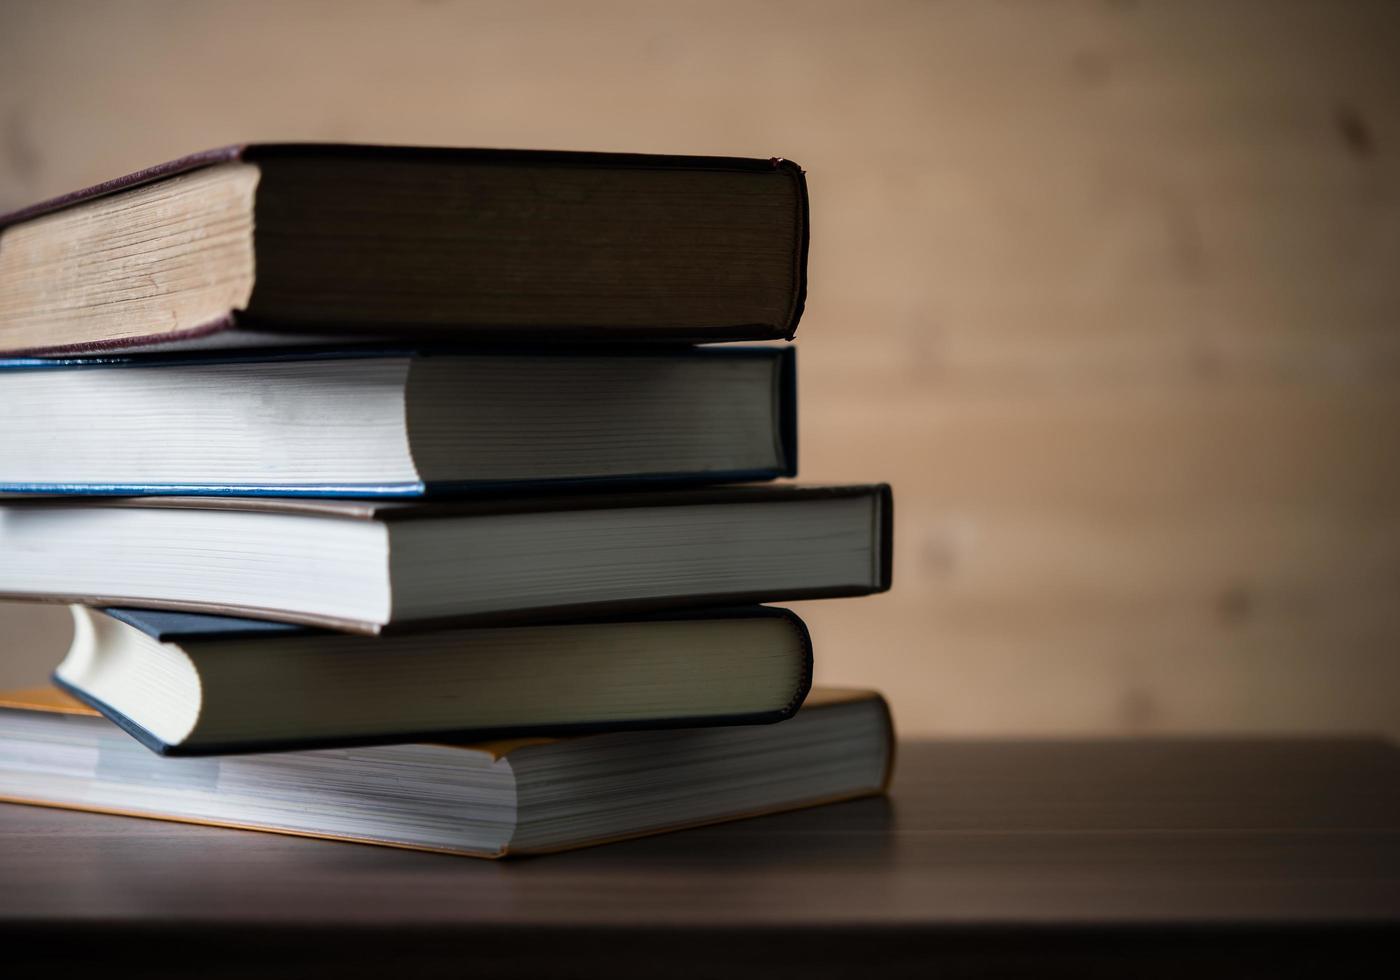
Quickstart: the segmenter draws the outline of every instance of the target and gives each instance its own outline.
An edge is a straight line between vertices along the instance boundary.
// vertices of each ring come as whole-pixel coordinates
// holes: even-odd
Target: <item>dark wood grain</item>
[[[264,964],[369,976],[392,962],[399,973],[616,976],[805,973],[853,975],[877,964],[890,975],[923,973],[936,963],[949,976],[1033,966],[1040,974],[1131,966],[1137,975],[1207,969],[1288,972],[1343,965],[1377,952],[1391,953],[1400,914],[1400,750],[1380,740],[1192,740],[916,743],[903,745],[892,796],[554,856],[501,863],[19,806],[0,806],[0,921],[11,960],[118,969],[138,963],[180,973],[196,959],[210,976],[244,975]]]

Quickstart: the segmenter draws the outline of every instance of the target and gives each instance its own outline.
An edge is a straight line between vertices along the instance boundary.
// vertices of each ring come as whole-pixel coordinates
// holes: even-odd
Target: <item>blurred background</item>
[[[809,305],[799,333],[803,479],[893,482],[897,501],[895,589],[882,597],[800,605],[816,637],[819,680],[884,688],[904,734],[1043,734],[1400,730],[1400,4],[1280,0],[764,3],[449,2],[4,2],[0,4],[0,211],[205,147],[245,140],[324,140],[792,157],[808,170],[813,218]],[[0,604],[0,687],[41,681],[67,645],[64,609]]]

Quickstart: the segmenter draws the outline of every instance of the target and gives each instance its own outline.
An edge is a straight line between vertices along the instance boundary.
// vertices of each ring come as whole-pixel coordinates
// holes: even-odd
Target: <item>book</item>
[[[11,497],[0,501],[0,596],[111,606],[153,607],[280,620],[372,634],[391,624],[513,620],[628,613],[682,606],[718,606],[870,594],[890,587],[893,507],[889,486],[808,486],[777,484],[594,494],[505,495],[445,502],[259,497]]]
[[[797,465],[794,348],[730,347],[652,349],[443,353],[344,349],[335,351],[234,355],[156,355],[0,361],[0,490],[9,492],[127,494],[177,493],[408,496],[519,484],[599,484],[647,481],[726,482],[792,476]]]
[[[893,764],[893,736],[887,704],[874,692],[818,688],[795,717],[781,724],[599,734],[562,739],[534,738],[463,745],[417,743],[360,748],[181,759],[156,758],[90,708],[48,689],[0,694],[0,800],[492,858],[562,850],[877,794],[887,787]]]
[[[802,311],[806,285],[807,201],[803,171],[789,160],[349,145],[253,143],[210,150],[137,172],[0,217],[0,352],[64,352],[156,347],[177,343],[250,346],[305,342],[308,337],[587,342],[626,339],[690,342],[792,338]]]
[[[590,731],[771,723],[791,717],[811,687],[811,641],[803,622],[790,611],[765,607],[661,615],[657,618],[415,632],[381,637],[357,636],[270,622],[182,613],[73,606],[74,640],[53,679],[66,692],[98,710],[148,748],[163,755],[205,755],[432,740],[464,741]]]

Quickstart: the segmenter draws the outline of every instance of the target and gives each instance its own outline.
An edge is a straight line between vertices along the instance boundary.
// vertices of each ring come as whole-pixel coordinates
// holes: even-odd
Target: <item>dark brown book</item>
[[[449,502],[412,502],[265,497],[0,498],[0,555],[23,556],[0,564],[0,596],[112,606],[150,607],[279,620],[371,634],[391,625],[460,621],[506,623],[552,618],[863,595],[890,588],[893,508],[889,486],[739,486],[643,492],[495,497]]]
[[[521,342],[667,341],[694,342],[792,338],[804,305],[808,204],[802,170],[786,160],[316,144],[245,144],[194,154],[0,217],[0,352],[45,353],[190,345],[249,346],[332,339]]]

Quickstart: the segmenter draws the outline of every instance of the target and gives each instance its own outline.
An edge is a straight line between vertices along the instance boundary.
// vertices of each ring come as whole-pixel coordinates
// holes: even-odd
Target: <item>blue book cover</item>
[[[574,349],[398,349],[353,347],[0,360],[0,439],[8,449],[0,465],[0,493],[35,495],[185,495],[416,498],[535,488],[582,489],[764,481],[797,474],[796,364],[794,348],[739,346],[684,348],[633,347]],[[418,374],[444,376],[443,363],[466,364],[458,389],[437,378],[438,417],[474,418],[456,444],[441,437],[420,451],[415,426],[427,415],[418,408]],[[627,439],[670,439],[658,465],[589,470]],[[513,472],[485,456],[505,445],[539,453],[532,472]],[[403,433],[390,461],[380,468],[372,453],[396,418]],[[733,465],[706,426],[730,433],[739,465]],[[167,472],[183,464],[209,473],[170,478]],[[705,399],[690,396],[710,377],[717,394]],[[439,468],[466,473],[445,479],[423,464],[425,458]],[[327,447],[333,437],[342,441],[341,463]]]
[[[61,666],[51,679],[55,687],[104,715],[147,748],[162,756],[199,756],[299,750],[422,741],[470,742],[504,738],[577,735],[606,731],[653,730],[731,725],[771,724],[792,717],[811,690],[813,662],[811,636],[803,620],[789,610],[765,605],[703,610],[678,610],[624,617],[595,617],[586,622],[604,630],[610,624],[688,622],[753,619],[774,619],[786,622],[799,643],[798,670],[788,701],[772,709],[745,710],[699,717],[680,716],[568,722],[554,724],[463,728],[447,730],[413,728],[365,735],[310,736],[297,738],[249,736],[238,740],[171,744],[81,685],[64,679]],[[331,635],[330,631],[292,624],[225,616],[133,608],[106,607],[86,612],[86,616],[106,616],[134,628],[156,640],[177,646],[183,643],[250,639],[273,640],[316,634]],[[363,656],[366,645],[378,642],[358,637],[347,638],[347,655]],[[568,620],[544,628],[568,625]],[[464,650],[471,643],[463,638]]]

